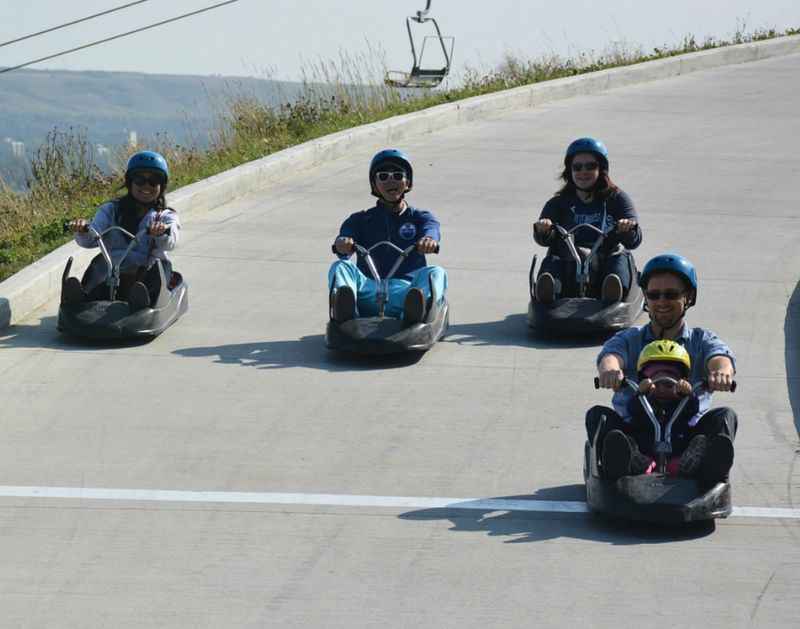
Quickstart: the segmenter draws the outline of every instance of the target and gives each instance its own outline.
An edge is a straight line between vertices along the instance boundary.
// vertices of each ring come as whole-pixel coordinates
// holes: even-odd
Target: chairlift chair
[[[432,88],[438,86],[449,73],[451,65],[455,37],[442,35],[437,22],[433,17],[428,17],[432,0],[427,0],[425,9],[418,11],[415,16],[406,17],[406,23],[413,59],[413,65],[410,72],[396,71],[387,71],[384,81],[387,86],[399,88]],[[436,39],[441,47],[445,66],[440,68],[421,68],[426,42],[432,39]],[[421,24],[431,22],[435,29],[436,35],[425,36],[418,56],[412,30],[411,21]]]

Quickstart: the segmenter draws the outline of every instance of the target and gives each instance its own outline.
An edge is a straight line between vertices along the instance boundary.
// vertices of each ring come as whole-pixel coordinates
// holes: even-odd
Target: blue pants
[[[402,316],[405,297],[409,289],[415,287],[421,289],[427,301],[431,296],[431,284],[438,303],[444,299],[447,288],[447,274],[443,268],[436,266],[425,266],[413,272],[411,280],[393,278],[389,280],[389,293],[385,308],[385,315],[398,318]],[[362,273],[355,263],[349,260],[338,260],[331,265],[328,275],[329,290],[343,286],[349,286],[356,296],[357,316],[374,316],[378,314],[376,299],[377,291],[377,283]]]

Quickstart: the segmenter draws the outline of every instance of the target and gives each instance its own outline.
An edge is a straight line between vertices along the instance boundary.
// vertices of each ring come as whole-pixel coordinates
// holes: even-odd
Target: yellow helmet
[[[646,364],[653,362],[674,362],[678,363],[684,367],[687,376],[691,370],[691,360],[688,352],[682,345],[674,341],[661,339],[650,343],[644,347],[639,356],[637,366],[637,372],[640,372]]]

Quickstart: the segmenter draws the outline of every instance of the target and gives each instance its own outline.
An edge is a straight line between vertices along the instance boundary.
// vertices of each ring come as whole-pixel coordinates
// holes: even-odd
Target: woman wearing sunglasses
[[[586,428],[591,443],[601,423],[597,442],[603,450],[612,441],[608,454],[618,460],[606,467],[624,470],[630,469],[638,454],[634,440],[619,439],[619,432],[629,435],[635,430],[633,419],[629,411],[632,394],[628,388],[620,386],[624,377],[636,378],[637,360],[644,348],[654,341],[664,339],[677,342],[689,353],[691,369],[688,379],[692,384],[707,380],[707,391],[699,395],[697,412],[688,423],[687,442],[697,436],[704,436],[707,444],[703,464],[702,479],[708,483],[726,480],[733,461],[733,444],[738,424],[736,413],[728,407],[711,408],[711,392],[716,391],[732,391],[735,371],[735,358],[729,346],[712,332],[698,327],[691,327],[684,321],[687,310],[696,303],[698,285],[696,272],[692,264],[680,255],[670,253],[656,256],[645,265],[640,279],[650,320],[648,324],[621,331],[605,343],[597,359],[599,385],[614,390],[613,409],[597,406],[589,410],[586,417]]]
[[[100,206],[91,222],[85,219],[77,219],[70,222],[69,227],[75,234],[75,240],[81,247],[92,248],[99,245],[89,227],[100,233],[112,226],[119,226],[138,237],[138,242],[125,258],[121,270],[121,279],[118,298],[128,300],[132,311],[143,309],[154,303],[160,288],[160,278],[154,261],[160,259],[168,282],[173,268],[166,252],[175,248],[179,238],[180,224],[177,213],[166,206],[165,193],[169,178],[168,164],[162,155],[151,150],[135,153],[128,161],[125,173],[125,186],[127,194]],[[66,303],[109,299],[104,281],[108,272],[101,258],[97,258],[82,284],[76,277],[68,278],[64,285],[63,298]],[[102,238],[114,264],[126,254],[130,239],[119,231],[111,231]]]
[[[331,300],[331,316],[334,321],[341,323],[359,316],[374,316],[377,312],[376,298],[377,287],[364,258],[360,256],[355,265],[350,259],[356,244],[368,249],[379,242],[388,241],[403,251],[415,243],[416,247],[401,264],[389,282],[389,292],[384,314],[401,319],[408,325],[425,321],[435,292],[438,304],[444,302],[447,288],[447,274],[441,267],[427,265],[425,254],[437,253],[440,239],[440,225],[433,213],[410,206],[404,197],[413,187],[413,169],[409,157],[401,150],[387,149],[377,153],[371,161],[369,169],[369,182],[372,195],[378,198],[376,205],[366,210],[352,214],[342,224],[331,250],[340,258],[331,266],[328,277]],[[386,276],[397,260],[397,253],[392,248],[384,246],[373,249],[371,255],[381,279]]]
[[[576,289],[574,285],[575,263],[554,225],[570,230],[581,224],[587,224],[604,231],[614,224],[614,229],[606,237],[598,253],[596,279],[593,293],[608,303],[619,302],[625,297],[632,283],[634,266],[629,251],[638,247],[642,239],[637,213],[630,197],[612,182],[609,175],[608,150],[602,142],[589,136],[574,141],[568,146],[561,175],[564,185],[545,205],[538,220],[534,224],[534,239],[539,245],[548,247],[548,252],[541,265],[535,287],[536,300],[541,304],[549,304],[561,297],[575,296]],[[593,229],[578,229],[574,234],[576,247],[590,249],[598,237],[598,232]]]

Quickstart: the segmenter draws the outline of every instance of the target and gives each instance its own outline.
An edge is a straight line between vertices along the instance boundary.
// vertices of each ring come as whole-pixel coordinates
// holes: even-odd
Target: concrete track
[[[404,145],[416,162],[413,204],[435,210],[444,225],[440,263],[450,271],[452,326],[448,338],[419,360],[362,361],[333,356],[323,347],[330,242],[346,214],[369,205],[365,170],[372,151],[359,152],[187,221],[176,265],[189,278],[191,309],[186,318],[150,344],[96,347],[70,342],[55,333],[56,302],[0,335],[0,477],[4,486],[293,493],[295,501],[156,500],[122,493],[99,498],[0,497],[0,593],[4,627],[654,627],[796,627],[800,570],[800,442],[800,292],[796,189],[800,54],[576,98],[420,137]],[[597,345],[530,337],[525,324],[531,222],[557,186],[555,178],[567,142],[586,133],[604,138],[611,151],[612,175],[638,205],[646,238],[637,259],[675,248],[696,262],[702,288],[689,320],[713,329],[732,345],[738,356],[740,391],[716,402],[735,405],[741,420],[733,478],[735,505],[786,509],[787,518],[734,517],[711,528],[670,531],[612,524],[579,512],[545,512],[426,506],[423,497],[515,498],[575,503],[582,501],[581,468],[584,409],[609,397],[591,387]],[[322,503],[305,494],[417,497],[416,507],[387,506],[367,499]]]

